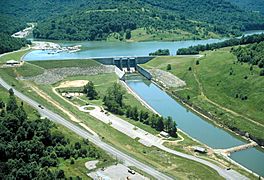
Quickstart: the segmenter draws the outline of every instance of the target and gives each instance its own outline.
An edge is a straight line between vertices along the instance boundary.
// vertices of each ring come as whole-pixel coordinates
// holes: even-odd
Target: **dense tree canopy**
[[[16,38],[12,37],[8,34],[0,33],[0,54],[7,52],[8,52],[20,49],[22,47],[26,46],[27,44],[31,44],[31,42],[23,38],[19,39],[21,38]]]
[[[118,114],[124,114],[124,104],[123,100],[124,92],[122,89],[120,84],[116,83],[113,83],[115,84],[111,87],[107,89],[107,92],[103,99],[104,104],[110,112],[112,112]]]
[[[78,40],[99,40],[106,39],[109,34],[116,32],[122,35],[126,32],[138,28],[146,28],[148,33],[160,31],[173,31],[182,30],[197,35],[203,32],[206,37],[210,32],[222,35],[238,35],[242,30],[259,29],[264,28],[264,22],[261,15],[252,14],[244,12],[237,7],[225,2],[219,0],[215,1],[208,0],[206,1],[197,0],[193,1],[186,1],[182,0],[178,1],[170,0],[168,1],[139,0],[137,1],[130,1],[126,2],[122,1],[116,1],[114,4],[107,7],[95,6],[93,10],[80,10],[74,13],[69,14],[48,19],[39,24],[38,28],[34,32],[34,36],[40,38]],[[130,35],[128,32],[127,39],[129,39]]]
[[[264,41],[263,41],[259,43],[253,43],[255,44],[248,45],[244,47],[239,46],[238,48],[233,48],[232,47],[231,52],[237,56],[238,61],[243,62],[245,62],[254,65],[258,65],[259,67],[264,69]],[[262,75],[262,73],[259,74]]]
[[[252,11],[252,12],[264,14],[264,1],[262,0],[226,0],[242,8],[243,9]]]
[[[83,91],[87,96],[90,100],[93,100],[97,98],[98,94],[94,87],[94,85],[92,81],[89,81],[84,87]]]
[[[26,23],[24,23],[20,21],[12,16],[0,14],[0,54],[7,52],[13,51],[19,49],[27,44],[31,44],[29,43],[31,42],[24,39],[15,38],[11,37],[12,34],[21,30],[26,27]]]
[[[0,179],[55,179],[64,177],[64,173],[63,170],[56,172],[50,170],[49,168],[58,166],[59,158],[68,159],[72,158],[85,157],[100,158],[103,153],[96,148],[87,141],[82,142],[70,143],[59,130],[57,130],[55,125],[46,119],[29,119],[24,109],[23,104],[17,104],[15,96],[11,93],[8,102],[3,106],[1,99],[0,114]],[[83,143],[87,143],[85,147],[81,147]]]
[[[30,22],[34,21],[38,23],[38,27],[34,32],[34,36],[40,38],[56,39],[79,40],[105,40],[110,33],[118,33],[128,39],[131,37],[131,30],[138,28],[144,28],[149,33],[158,32],[162,33],[166,32],[175,33],[188,33],[201,36],[206,37],[210,34],[227,35],[239,35],[241,31],[253,29],[264,29],[264,24],[263,15],[257,13],[244,11],[226,1],[218,0],[194,0],[190,1],[182,0],[136,0],[132,1],[118,0],[111,0],[107,1],[101,0],[89,1],[81,0],[77,1],[65,0],[47,1],[41,0],[36,2],[35,0],[20,0],[14,1],[1,2],[1,12],[6,15],[15,17],[22,22]]]
[[[156,114],[145,111],[139,111],[137,107],[136,106],[132,107],[130,105],[126,105],[123,101],[124,97],[124,93],[120,85],[116,83],[114,85],[107,90],[107,94],[105,96],[103,100],[105,105],[109,111],[113,113],[122,115],[125,114],[127,118],[129,118],[136,121],[139,121],[145,124],[150,126],[158,131],[165,131],[169,133],[172,137],[177,137],[177,130],[175,121],[173,121],[171,117],[165,118]]]
[[[170,53],[169,49],[158,49],[158,50],[152,53],[149,53],[150,56],[166,56],[170,55]]]
[[[256,43],[254,42],[258,43],[262,41],[264,41],[264,34],[258,34],[260,35],[255,35],[247,36],[240,38],[233,38],[222,42],[209,44],[203,45],[191,46],[187,48],[184,48],[178,49],[177,54],[180,55],[186,55],[195,54],[199,54],[199,51],[212,50],[225,47],[232,46],[243,45],[245,44]]]

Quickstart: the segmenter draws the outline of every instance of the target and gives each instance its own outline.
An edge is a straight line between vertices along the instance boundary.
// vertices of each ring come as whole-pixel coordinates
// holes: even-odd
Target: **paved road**
[[[82,137],[87,139],[102,149],[116,157],[126,163],[126,164],[134,166],[158,179],[165,180],[172,180],[172,178],[164,174],[145,164],[138,161],[124,153],[105,143],[99,138],[89,133],[85,130],[68,121],[62,117],[55,113],[47,109],[46,108],[42,109],[38,107],[39,104],[35,101],[31,99],[23,94],[17,91],[12,87],[5,82],[1,77],[0,80],[0,84],[7,90],[11,88],[14,90],[15,95],[23,101],[27,103],[39,111],[40,114],[57,123],[61,124],[74,132]]]
[[[97,137],[91,134],[72,123],[55,113],[47,109],[46,108],[42,109],[38,107],[39,104],[35,101],[31,99],[23,94],[17,91],[12,87],[5,82],[1,77],[0,79],[0,83],[4,88],[8,89],[13,88],[15,95],[19,98],[33,107],[38,110],[40,114],[57,123],[61,124],[74,132],[84,138],[88,139],[95,144],[107,152],[115,156],[119,159],[130,165],[134,166],[155,177],[158,179],[172,179],[172,178],[164,174],[145,164],[138,161],[124,153],[107,144],[103,142]],[[161,146],[157,145],[157,147],[173,154],[204,164],[216,170],[220,175],[226,179],[235,179],[233,180],[242,179],[248,179],[244,176],[243,176],[235,171],[228,171],[208,161],[198,158],[194,156],[178,152],[165,147],[166,146]]]

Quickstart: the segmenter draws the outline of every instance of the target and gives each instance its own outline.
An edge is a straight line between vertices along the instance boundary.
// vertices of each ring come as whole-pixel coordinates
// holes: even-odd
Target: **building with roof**
[[[205,150],[207,149],[197,146],[195,146],[194,149],[195,152],[204,153],[208,152]]]
[[[162,137],[169,138],[170,137],[169,133],[165,132],[166,131],[161,131],[160,134]]]

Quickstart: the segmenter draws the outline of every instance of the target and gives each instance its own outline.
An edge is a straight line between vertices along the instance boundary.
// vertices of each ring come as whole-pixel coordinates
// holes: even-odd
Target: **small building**
[[[69,93],[62,93],[62,96],[68,99],[72,99],[73,97],[73,95]]]
[[[195,146],[194,149],[195,152],[204,153],[208,152],[206,150],[206,149],[201,147]]]
[[[12,60],[10,60],[6,62],[6,65],[11,65],[12,66],[16,65],[20,65],[20,61]]]
[[[169,133],[165,132],[166,131],[161,131],[160,134],[162,137],[169,138],[170,137]]]

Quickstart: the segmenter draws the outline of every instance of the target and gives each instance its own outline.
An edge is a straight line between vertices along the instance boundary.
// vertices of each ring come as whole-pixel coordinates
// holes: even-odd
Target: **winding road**
[[[95,144],[102,149],[116,157],[121,160],[128,165],[134,166],[152,176],[162,180],[164,179],[168,180],[172,179],[172,178],[143,163],[116,149],[110,145],[105,143],[98,137],[91,134],[87,131],[68,121],[62,117],[55,113],[49,110],[44,107],[40,108],[38,103],[35,101],[16,90],[11,86],[6,83],[1,77],[0,79],[0,83],[4,88],[8,90],[11,88],[13,89],[15,95],[23,101],[30,105],[34,108],[38,110],[41,115],[46,117],[54,122],[61,124],[67,128],[71,130],[80,136],[90,141]],[[184,158],[185,158],[201,163],[208,166],[217,171],[220,175],[226,179],[248,179],[244,176],[243,176],[235,171],[231,170],[226,170],[208,161],[193,156],[178,152],[162,146],[158,148]]]

